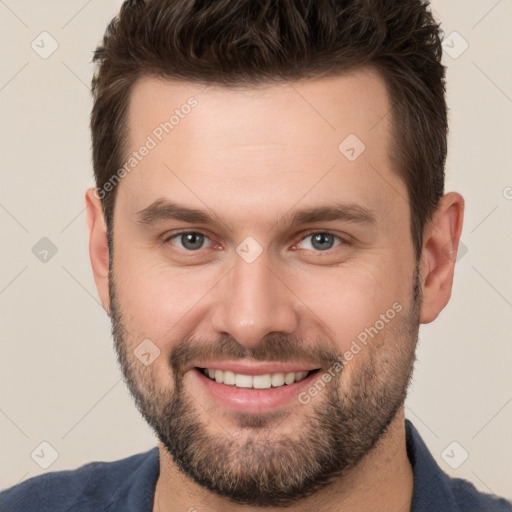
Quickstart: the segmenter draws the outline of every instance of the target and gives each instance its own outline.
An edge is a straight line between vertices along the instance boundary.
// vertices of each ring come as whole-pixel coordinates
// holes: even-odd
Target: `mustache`
[[[212,341],[196,336],[191,336],[180,341],[172,350],[170,354],[170,363],[176,377],[181,377],[193,362],[200,360],[217,361],[244,359],[269,362],[291,362],[309,365],[326,370],[337,361],[343,364],[342,353],[334,349],[331,343],[327,339],[318,338],[313,344],[304,339],[281,334],[273,334],[262,339],[261,343],[253,347],[247,347],[243,345],[230,335],[222,335]]]

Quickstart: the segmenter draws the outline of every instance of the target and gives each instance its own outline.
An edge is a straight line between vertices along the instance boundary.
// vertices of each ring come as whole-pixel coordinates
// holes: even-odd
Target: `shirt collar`
[[[435,460],[418,432],[410,420],[405,419],[407,454],[412,466],[414,478],[414,486],[411,512],[427,512],[433,510],[457,510],[458,508],[450,488],[450,481],[448,476],[444,473]]]

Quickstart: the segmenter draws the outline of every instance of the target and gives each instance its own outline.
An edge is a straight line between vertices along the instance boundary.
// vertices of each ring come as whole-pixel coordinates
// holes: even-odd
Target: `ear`
[[[104,217],[103,208],[101,201],[97,195],[95,188],[91,188],[86,191],[85,199],[87,219],[89,234],[89,253],[95,281],[99,296],[103,307],[108,314],[110,314],[109,283],[109,253],[107,237],[107,229]]]
[[[420,314],[420,322],[425,324],[434,321],[450,300],[459,241],[463,225],[464,203],[463,197],[458,192],[449,192],[442,197],[432,219],[425,228],[420,268],[423,297]]]

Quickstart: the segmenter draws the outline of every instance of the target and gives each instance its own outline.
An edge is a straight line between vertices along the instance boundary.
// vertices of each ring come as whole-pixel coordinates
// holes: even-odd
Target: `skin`
[[[122,327],[116,340],[136,388],[148,397],[171,397],[180,368],[170,365],[171,355],[182,340],[199,339],[198,351],[224,336],[256,354],[265,339],[277,333],[305,343],[297,347],[298,361],[314,361],[320,346],[333,353],[346,353],[355,337],[398,301],[404,311],[343,368],[343,372],[306,406],[294,400],[282,408],[279,418],[264,418],[264,429],[242,423],[242,415],[231,414],[203,389],[191,372],[183,372],[181,393],[190,398],[197,419],[210,436],[227,437],[235,455],[248,439],[273,441],[286,438],[297,442],[307,431],[307,420],[336,396],[358,397],[355,384],[366,383],[378,399],[386,388],[399,394],[407,388],[419,324],[433,322],[449,301],[456,258],[447,256],[446,246],[456,246],[462,230],[464,199],[456,191],[444,194],[432,220],[425,229],[418,277],[422,301],[415,303],[412,294],[416,265],[409,225],[410,213],[405,183],[394,173],[388,154],[391,141],[386,88],[379,75],[368,68],[340,76],[272,86],[230,89],[146,78],[139,80],[131,94],[128,118],[130,152],[140,147],[151,132],[192,95],[199,103],[119,184],[115,206],[113,271],[109,279],[109,254],[101,202],[90,188],[86,194],[91,259],[96,285],[104,309],[112,316],[112,278],[115,282],[116,313],[122,314]],[[289,510],[352,511],[410,511],[413,488],[412,470],[406,453],[403,403],[379,439],[332,483],[289,505]],[[207,511],[261,510],[257,505],[241,505],[209,491],[183,473],[160,441],[160,472],[154,503],[154,511],[190,510]],[[353,202],[374,210],[377,222],[373,226],[332,220],[290,228],[284,216],[303,208],[329,204],[334,201]],[[136,223],[136,214],[161,197],[218,215],[224,221],[212,227],[169,220],[149,226]],[[183,230],[205,233],[210,239],[200,251],[188,254],[177,238],[162,244],[162,239]],[[352,132],[364,142],[366,150],[350,163],[338,150],[339,143]],[[349,238],[327,251],[315,251],[306,235],[312,231]],[[161,352],[150,366],[142,366],[132,353],[143,339],[151,339]],[[247,236],[253,237],[264,251],[249,265],[235,250]],[[364,371],[374,367],[381,380],[369,380]],[[278,504],[265,510],[279,510]],[[403,373],[402,381],[393,377]]]

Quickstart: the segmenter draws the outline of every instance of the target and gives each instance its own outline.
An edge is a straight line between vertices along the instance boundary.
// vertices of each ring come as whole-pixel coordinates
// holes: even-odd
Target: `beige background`
[[[47,471],[72,468],[94,460],[112,460],[148,449],[156,444],[155,438],[135,408],[118,370],[110,334],[110,323],[98,300],[90,266],[83,191],[93,184],[88,125],[91,102],[89,91],[92,53],[107,24],[120,5],[120,0],[54,0],[50,1],[0,0],[0,37],[3,61],[0,73],[1,133],[1,158],[0,224],[2,244],[0,263],[1,350],[0,355],[0,448],[1,452],[0,489]],[[512,498],[512,235],[512,177],[511,166],[512,98],[511,33],[512,5],[511,0],[437,0],[432,3],[447,36],[446,41],[454,58],[447,55],[451,131],[446,191],[456,190],[464,195],[467,205],[462,241],[467,251],[457,263],[452,299],[437,321],[421,328],[418,361],[405,412],[419,430],[442,468],[449,473],[471,480],[479,488]],[[44,471],[30,456],[44,440],[58,452],[58,458]],[[33,246],[46,236],[58,250],[45,264],[32,253]],[[451,469],[441,454],[455,440],[458,444],[450,454],[455,461],[466,450],[470,456],[458,469]],[[59,44],[55,52],[44,60],[31,46],[33,40],[39,52],[50,51],[52,43],[45,31]]]

